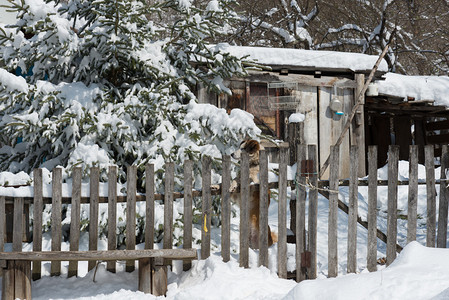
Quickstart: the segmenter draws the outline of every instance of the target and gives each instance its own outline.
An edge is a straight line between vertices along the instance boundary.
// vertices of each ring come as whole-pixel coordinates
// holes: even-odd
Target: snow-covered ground
[[[358,274],[346,274],[347,238],[347,215],[342,212],[338,214],[339,254],[339,277],[327,280],[327,226],[328,204],[327,199],[319,196],[318,243],[318,279],[304,282],[298,284],[291,280],[279,279],[276,274],[276,265],[277,249],[275,244],[269,250],[270,259],[269,268],[257,267],[257,252],[250,249],[250,269],[240,268],[238,262],[238,214],[232,218],[231,249],[231,262],[222,263],[220,256],[220,228],[212,229],[212,256],[206,260],[194,261],[192,269],[183,273],[181,263],[176,261],[169,273],[168,299],[366,299],[449,299],[449,250],[422,247],[425,242],[426,191],[424,186],[419,187],[418,211],[419,218],[417,237],[418,241],[407,246],[390,267],[379,266],[377,272],[369,273],[366,269],[366,247],[367,233],[363,227],[358,226]],[[140,299],[152,299],[157,298],[137,291],[137,272],[125,273],[123,263],[117,262],[118,273],[114,274],[107,272],[104,265],[100,264],[95,276],[93,271],[87,273],[87,262],[79,262],[80,277],[66,279],[67,265],[63,263],[62,277],[49,277],[50,263],[43,263],[44,276],[41,280],[34,282],[32,287],[33,299],[121,299],[125,298]],[[386,187],[381,187],[378,192],[379,228],[386,232],[386,216],[387,196]],[[359,187],[359,214],[365,219],[367,208],[367,187]],[[406,213],[408,186],[400,186],[398,194],[398,209]],[[271,229],[277,231],[277,201],[271,201],[269,215]],[[405,219],[398,221],[398,240],[401,245],[405,245],[407,225]],[[295,246],[289,243],[288,250],[288,269],[293,271]],[[399,179],[403,180],[408,178],[408,163],[401,161],[399,165]],[[88,233],[82,233],[80,250],[87,250]],[[46,232],[43,243],[44,250],[49,250],[51,244],[50,235]],[[378,257],[385,257],[385,244],[378,241]],[[340,200],[347,201],[347,187],[341,187],[340,192]],[[385,167],[379,170],[378,177],[384,180],[387,172]],[[419,179],[425,179],[425,169],[419,166]],[[99,249],[106,249],[107,242],[102,238],[99,243]],[[23,244],[24,251],[30,251],[33,244]],[[200,235],[199,228],[194,228],[194,237]],[[63,250],[68,250],[68,243],[63,243]],[[6,250],[10,251],[12,245],[6,244]],[[183,207],[179,201],[174,207]],[[435,175],[439,178],[439,168]]]

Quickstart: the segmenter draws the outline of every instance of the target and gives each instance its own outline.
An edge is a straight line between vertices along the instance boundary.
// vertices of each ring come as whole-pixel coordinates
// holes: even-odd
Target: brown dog
[[[250,188],[249,209],[249,220],[250,224],[249,241],[250,248],[255,249],[259,249],[259,228],[260,200],[260,188]],[[241,143],[240,149],[231,156],[236,159],[239,159],[241,155],[241,151],[246,151],[249,156],[249,171],[250,183],[259,184],[259,152],[262,147],[258,141],[254,140],[247,140]],[[232,195],[232,199],[240,205],[241,197],[239,190],[240,182],[240,176],[238,176],[237,181],[234,180],[231,186]],[[271,246],[272,244],[277,242],[277,235],[271,232],[269,225],[268,227],[268,246]],[[268,201],[270,201],[270,191],[268,191]]]

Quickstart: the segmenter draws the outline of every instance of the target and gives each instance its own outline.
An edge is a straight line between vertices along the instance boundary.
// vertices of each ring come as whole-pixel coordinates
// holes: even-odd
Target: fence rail
[[[337,235],[338,209],[343,209],[348,215],[348,255],[347,272],[357,272],[357,223],[364,225],[368,230],[366,264],[369,271],[376,271],[377,257],[377,237],[381,238],[387,243],[386,260],[389,265],[401,249],[397,241],[397,201],[398,185],[409,184],[407,243],[416,240],[418,184],[425,184],[427,193],[426,244],[431,247],[446,247],[447,239],[448,198],[447,185],[441,184],[437,227],[436,186],[441,182],[446,182],[446,171],[449,167],[448,148],[443,146],[441,179],[436,180],[434,174],[434,146],[425,146],[426,181],[418,181],[417,164],[417,150],[415,146],[410,146],[410,180],[398,182],[398,146],[390,146],[389,153],[388,181],[377,181],[377,148],[371,145],[368,151],[369,173],[368,180],[357,178],[357,147],[351,147],[351,175],[349,179],[338,179],[339,149],[335,147],[331,149],[329,180],[318,180],[317,149],[315,145],[298,145],[296,178],[293,182],[287,181],[288,146],[280,147],[279,183],[268,183],[268,160],[265,151],[261,149],[260,184],[249,185],[249,155],[243,155],[241,160],[240,193],[242,198],[240,210],[240,237],[239,256],[240,266],[249,267],[249,247],[250,221],[248,200],[255,189],[260,192],[259,215],[260,228],[259,265],[268,266],[268,190],[275,186],[278,190],[278,248],[277,264],[280,277],[287,278],[287,186],[294,186],[296,198],[291,215],[293,219],[291,229],[296,235],[296,281],[317,278],[317,244],[318,192],[329,199],[328,224],[328,276],[333,277],[338,275],[338,239]],[[80,244],[80,204],[90,202],[89,250],[98,250],[98,231],[99,203],[108,203],[108,250],[116,250],[117,204],[121,202],[126,203],[126,249],[136,249],[136,202],[145,201],[144,249],[152,249],[155,235],[155,201],[164,199],[164,220],[163,249],[173,248],[173,199],[184,198],[184,221],[183,248],[192,248],[193,206],[193,197],[202,197],[201,234],[201,259],[209,258],[211,251],[211,239],[212,195],[221,195],[221,254],[224,261],[230,261],[231,245],[230,239],[231,227],[231,194],[229,190],[231,179],[231,158],[224,155],[222,162],[222,182],[219,189],[211,186],[211,159],[205,155],[202,160],[202,191],[192,190],[193,178],[193,161],[184,162],[184,192],[174,192],[174,163],[167,163],[165,169],[164,194],[155,194],[155,176],[154,165],[146,165],[145,194],[137,194],[137,169],[134,165],[127,169],[127,196],[117,196],[117,166],[111,166],[108,171],[109,186],[107,197],[99,197],[99,168],[92,168],[90,174],[90,197],[81,197],[81,168],[73,169],[72,198],[62,198],[62,178],[61,169],[53,169],[52,198],[43,197],[42,169],[34,170],[34,195],[32,200],[21,197],[11,198],[0,195],[0,251],[4,251],[7,232],[7,220],[13,220],[12,245],[13,252],[21,252],[23,236],[27,227],[25,209],[28,203],[33,203],[33,251],[42,251],[43,204],[52,203],[51,222],[51,251],[61,251],[62,233],[62,203],[71,204],[70,251],[78,251]],[[377,227],[377,188],[384,185],[388,186],[388,232],[382,233]],[[368,218],[364,221],[358,214],[358,188],[363,185],[368,186]],[[343,205],[338,197],[339,186],[349,186],[349,203]],[[41,264],[37,260],[32,266],[32,277],[35,281],[41,277]],[[61,260],[51,261],[51,275],[59,275],[61,271]],[[68,276],[76,276],[78,272],[78,262],[69,261]],[[13,206],[13,218],[7,217],[6,208],[11,202]],[[134,271],[134,260],[128,260],[126,266],[127,271]],[[115,273],[115,262],[108,262],[107,269]],[[95,261],[91,261],[88,266],[89,271],[95,266]],[[190,264],[185,264],[184,268],[188,269]]]

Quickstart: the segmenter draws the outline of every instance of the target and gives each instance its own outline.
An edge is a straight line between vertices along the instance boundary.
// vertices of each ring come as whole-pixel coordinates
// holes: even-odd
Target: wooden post
[[[368,151],[368,166],[369,170],[368,185],[368,228],[367,251],[367,267],[370,272],[377,271],[377,238],[376,240],[377,232],[377,146],[369,146]]]
[[[202,159],[202,218],[201,251],[201,259],[207,259],[210,255],[211,237],[210,233],[211,229],[211,217],[212,213],[211,196],[211,157],[204,155]]]
[[[329,185],[330,192],[329,197],[329,208],[328,231],[328,277],[336,277],[338,274],[338,227],[338,193],[339,159],[339,146],[331,146],[330,166]]]
[[[240,191],[241,195],[240,206],[240,240],[239,259],[239,263],[240,267],[249,268],[249,204],[248,206],[249,200],[249,156],[246,151],[242,151],[241,162],[241,179]]]
[[[448,215],[448,201],[449,195],[447,185],[448,187],[447,177],[446,173],[449,168],[449,154],[447,145],[443,145],[442,151],[441,162],[440,192],[439,203],[438,223],[437,244],[437,248],[446,248]]]
[[[358,163],[358,177],[363,177],[366,175],[365,156],[365,126],[364,113],[365,97],[364,92],[359,99],[360,103],[355,115],[353,124],[354,128],[354,134],[355,136],[354,141],[358,148],[358,153],[357,157]],[[356,85],[355,95],[361,95],[365,82],[365,74],[355,74]]]
[[[51,237],[52,235],[51,250],[54,251],[61,251],[62,231],[61,219],[62,217],[61,212],[62,204],[62,168],[54,168],[52,176],[52,211],[51,216],[52,220],[51,225]],[[51,276],[59,276],[61,271],[61,261],[51,261]]]
[[[435,177],[434,154],[434,145],[425,145],[425,157],[426,179],[427,203],[427,223],[426,246],[429,247],[435,247],[436,227],[436,200]]]
[[[296,162],[297,156],[296,150],[297,145],[305,143],[304,142],[304,124],[303,122],[300,122],[296,123],[289,123],[288,126],[288,143],[290,151],[290,157],[289,164],[292,165]]]
[[[142,258],[138,260],[139,264],[139,266],[138,273],[139,271],[138,279],[139,277],[138,287],[139,291],[141,291],[145,293],[151,293],[152,275],[152,268],[151,263],[152,259],[150,258]]]
[[[6,201],[5,196],[0,196],[0,251],[4,252],[4,246],[6,238],[6,227],[5,229],[6,221],[6,210],[5,203]]]
[[[43,222],[42,218],[43,210],[43,186],[42,169],[36,169],[33,171],[34,183],[34,188],[33,211],[34,220],[33,223],[33,251],[42,251],[42,228]],[[34,261],[33,264],[32,279],[37,280],[41,278],[41,262]]]
[[[308,279],[316,279],[317,275],[317,225],[318,203],[318,189],[309,189],[309,197],[308,232],[308,249],[311,254],[310,268],[308,270]],[[316,145],[308,145],[308,158],[312,163],[312,172],[309,176],[309,182],[312,186],[317,187],[318,185],[318,176],[317,172],[318,168],[317,155],[317,149]]]
[[[136,224],[136,208],[137,170],[137,166],[129,166],[127,169],[127,194],[126,198],[127,202],[126,211],[126,250],[135,250],[136,238],[135,232]],[[133,272],[135,268],[135,260],[126,260],[126,272]]]
[[[268,194],[268,159],[267,154],[265,150],[260,150],[259,154],[260,164],[259,178],[260,182],[259,197],[260,200],[259,207],[259,266],[263,266],[268,267],[268,207],[269,203]],[[283,165],[278,168],[283,168]]]
[[[145,249],[153,249],[154,247],[154,197],[154,164],[147,164],[145,167],[146,176],[145,181],[145,190],[146,194],[145,198],[146,202],[146,207],[145,230]]]
[[[14,282],[15,276],[15,261],[7,261],[6,264],[7,264],[5,269],[4,269],[2,281],[2,300],[14,300],[16,299],[15,294],[15,280]]]
[[[89,227],[89,250],[98,250],[98,225],[99,203],[99,186],[100,172],[99,167],[92,167],[90,170],[90,203],[89,208],[90,206]],[[89,271],[95,268],[96,264],[96,261],[88,261],[88,269]]]
[[[408,215],[407,238],[407,243],[409,243],[416,240],[417,220],[417,211],[418,189],[418,145],[410,145],[409,163],[409,182],[408,205]]]
[[[155,296],[165,296],[165,295],[167,291],[167,267],[164,263],[164,259],[162,258],[155,258],[154,260],[154,264],[152,274],[152,294]]]
[[[193,239],[192,234],[192,230],[193,218],[192,213],[193,197],[192,193],[193,177],[192,179],[193,173],[193,162],[190,160],[186,160],[184,163],[184,227],[183,248],[187,249],[192,247],[192,243]],[[191,268],[191,261],[189,260],[183,263],[183,270],[186,271]]]
[[[70,238],[70,251],[79,251],[80,229],[80,210],[82,182],[82,170],[79,166],[73,169],[72,177],[73,175],[72,188],[71,211]],[[68,277],[77,276],[78,274],[78,261],[70,261],[68,268]]]
[[[390,145],[388,157],[389,157],[388,166],[388,206],[387,229],[387,253],[386,262],[387,266],[391,264],[395,259],[396,257],[397,227],[397,195],[398,187],[397,183],[398,179],[398,168],[399,150],[399,146],[395,145]]]
[[[278,277],[286,279],[287,277],[287,228],[286,224],[287,220],[286,218],[287,214],[287,162],[289,147],[288,145],[283,143],[280,148],[279,171],[279,188],[278,221],[278,262]],[[268,177],[267,182],[268,184]],[[262,188],[261,193],[262,195]]]
[[[222,238],[221,242],[222,254],[222,258],[224,262],[228,262],[230,259],[230,237],[231,223],[230,225],[231,217],[231,202],[230,193],[231,171],[230,169],[231,165],[231,160],[229,155],[224,155],[223,158],[222,191],[221,192],[222,198],[221,202],[222,222],[221,230]]]
[[[14,261],[14,299],[32,299],[31,294],[31,261]]]
[[[306,179],[308,175],[307,172],[306,152],[307,150],[306,145],[297,145],[297,172],[296,201],[296,224],[295,228],[296,242],[296,281],[298,282],[302,281],[306,279],[306,277],[303,259],[303,254],[305,251],[305,204],[307,195],[306,188]],[[303,165],[306,166],[304,170],[302,170]]]
[[[117,172],[118,174],[117,166],[110,166],[108,172],[108,250],[116,250],[117,242],[117,236],[116,232],[117,224]],[[115,273],[116,271],[116,261],[107,261],[107,271]]]
[[[358,178],[359,152],[357,146],[351,146],[350,151],[350,159],[351,163],[350,168],[349,198],[348,228],[348,252],[347,273],[356,273],[357,269],[357,227],[358,205]]]

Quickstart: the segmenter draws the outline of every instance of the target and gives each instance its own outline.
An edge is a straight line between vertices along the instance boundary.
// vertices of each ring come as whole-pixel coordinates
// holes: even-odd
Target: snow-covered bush
[[[160,180],[165,161],[174,161],[179,165],[186,157],[199,162],[202,154],[219,157],[221,153],[230,152],[244,136],[256,136],[259,132],[250,115],[236,109],[229,114],[211,105],[195,103],[194,87],[200,82],[216,92],[230,92],[223,84],[223,78],[245,74],[244,61],[225,53],[220,53],[220,46],[211,46],[206,43],[221,34],[221,30],[234,20],[236,14],[229,8],[234,0],[213,0],[203,6],[195,6],[192,1],[163,0],[157,1],[135,0],[74,0],[62,3],[45,0],[9,0],[18,12],[17,24],[10,26],[0,26],[0,58],[6,65],[0,71],[0,144],[7,145],[0,149],[0,170],[13,172],[24,171],[28,172],[37,167],[65,166],[69,173],[73,166],[82,166],[86,172],[90,166],[98,165],[104,170],[110,164],[120,165],[122,179],[127,166],[136,163],[141,171],[147,162],[154,163]],[[18,71],[32,75],[22,77],[11,74]]]

